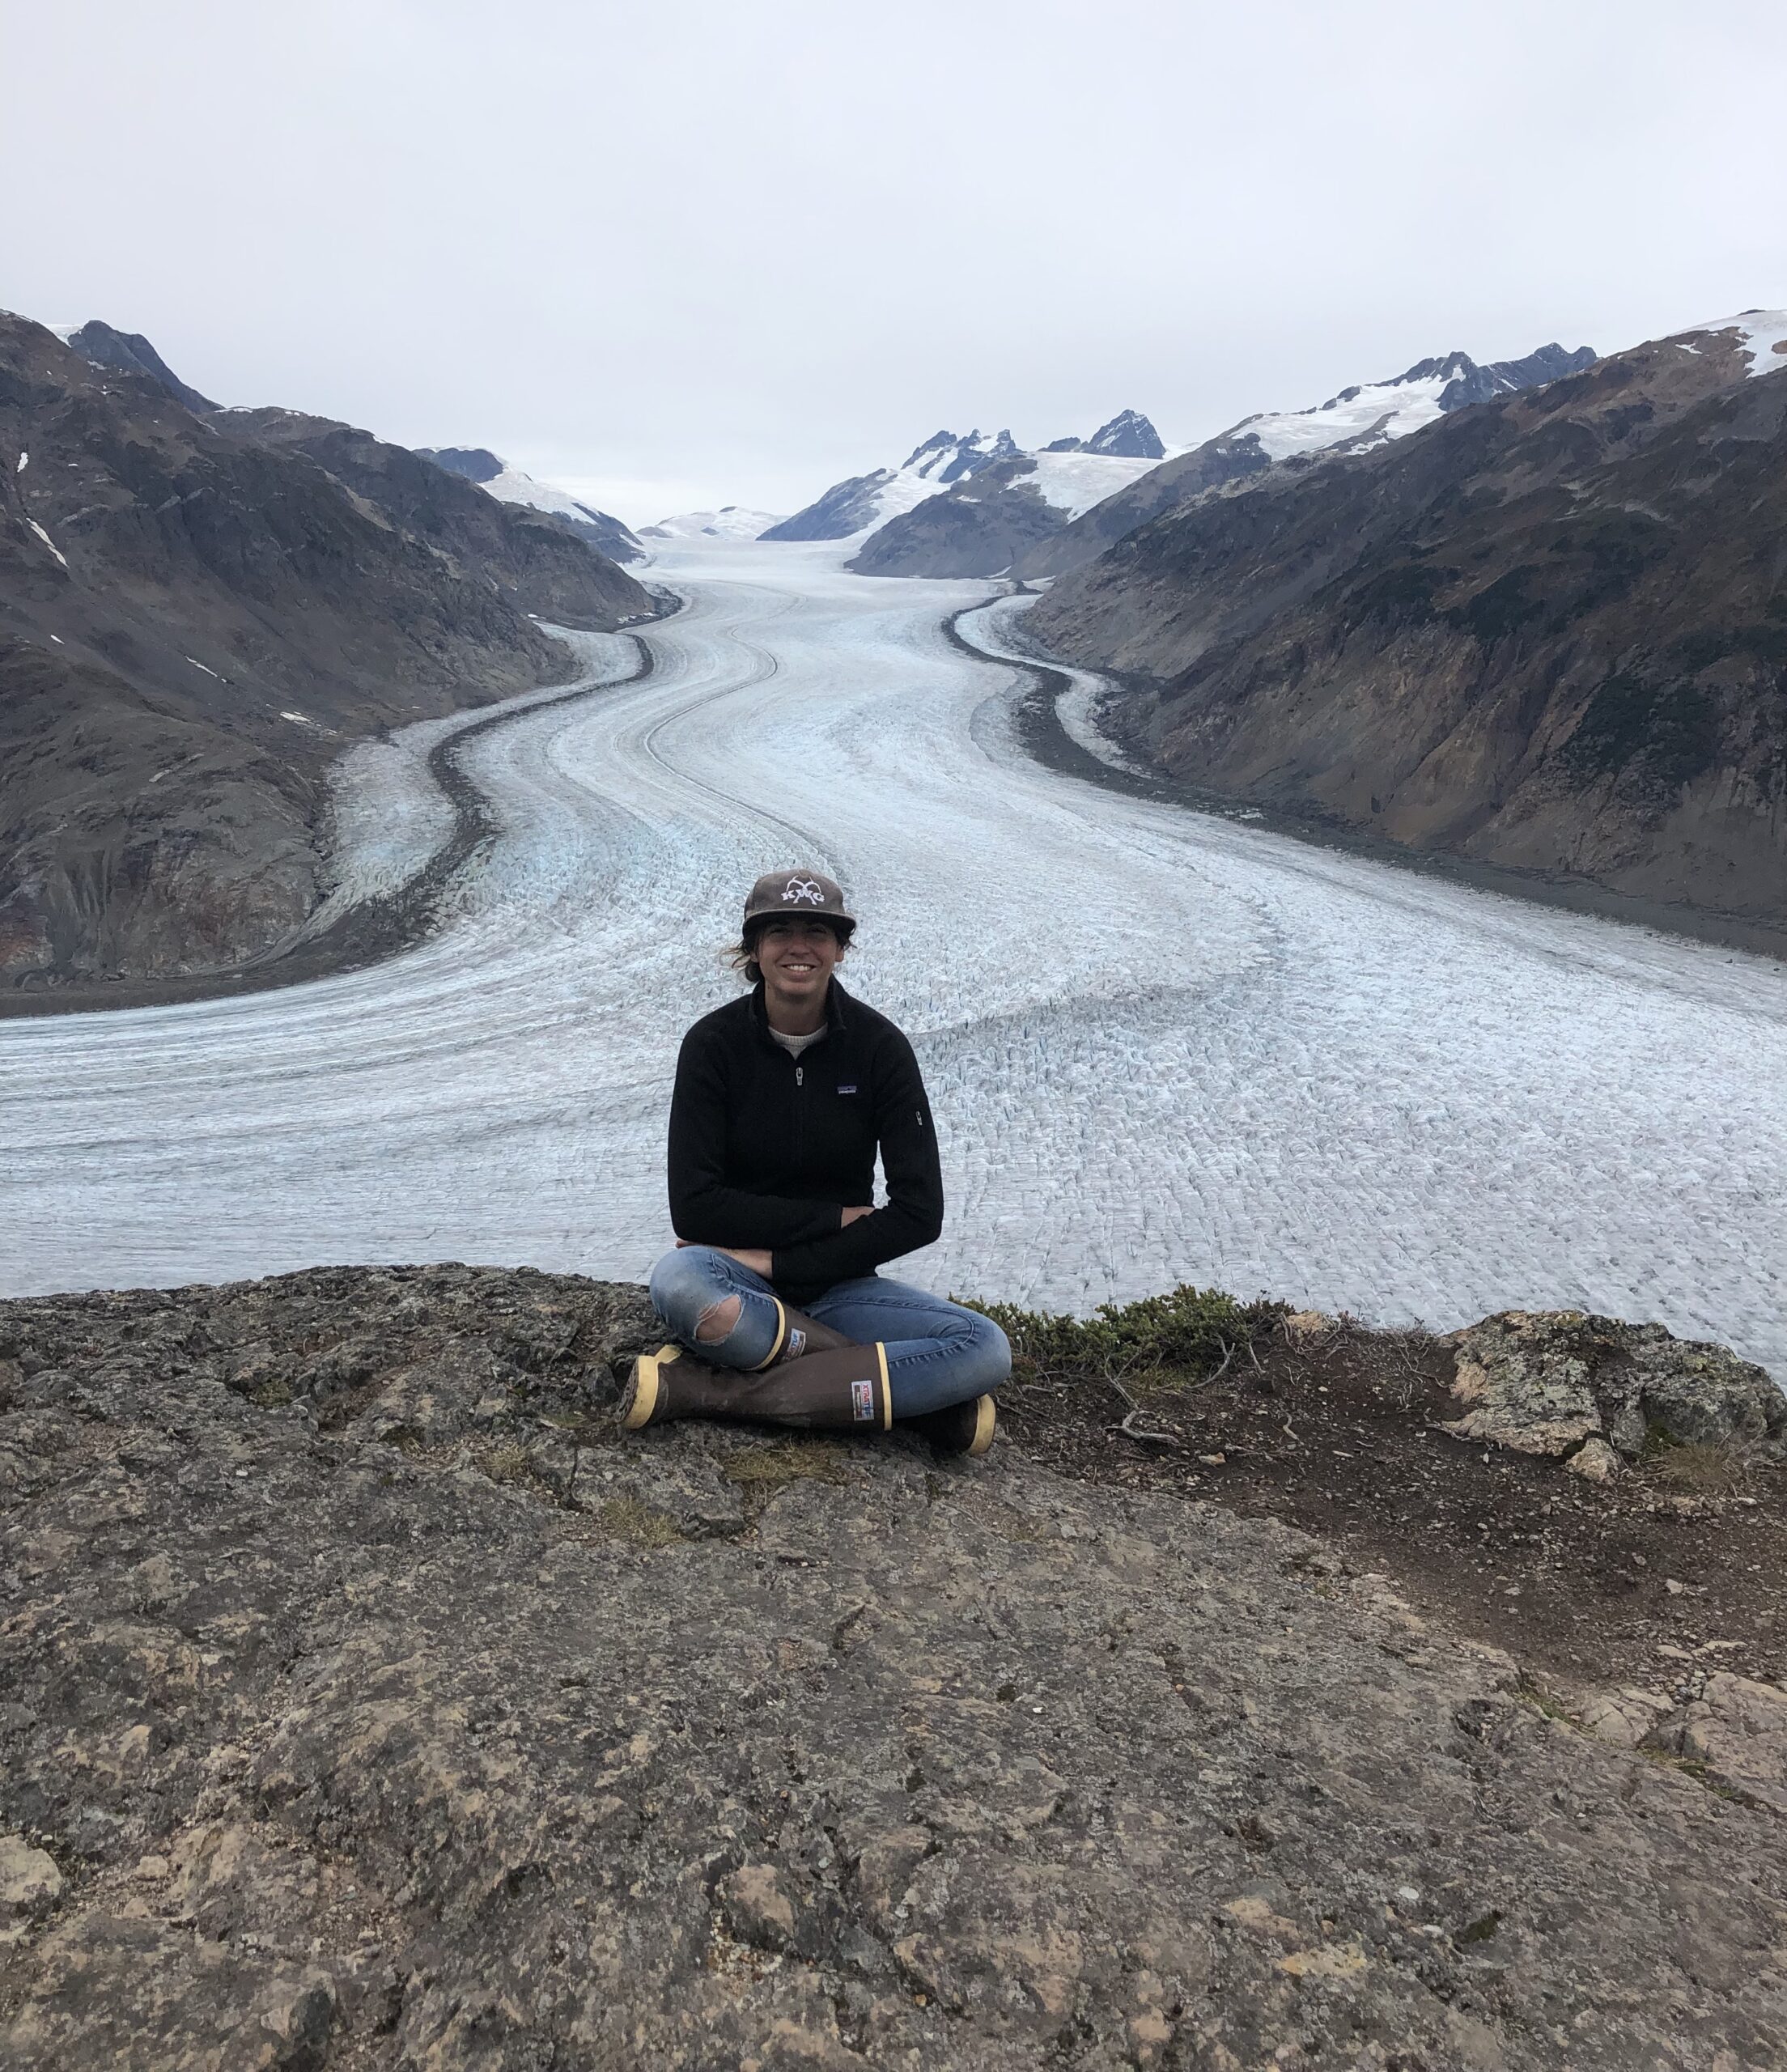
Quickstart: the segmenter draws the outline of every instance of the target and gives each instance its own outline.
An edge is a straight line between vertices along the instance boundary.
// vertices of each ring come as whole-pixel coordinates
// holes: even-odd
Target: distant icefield
[[[0,1023],[0,1293],[227,1279],[328,1262],[469,1259],[636,1279],[671,1241],[663,1182],[664,1120],[677,1042],[689,1022],[736,990],[722,961],[745,886],[760,870],[812,862],[842,879],[864,919],[844,982],[913,1036],[936,1108],[949,1202],[944,1240],[889,1270],[933,1289],[1076,1310],[1188,1281],[1443,1329],[1505,1306],[1581,1306],[1728,1342],[1787,1379],[1787,968],[1752,957],[1471,890],[1090,784],[1036,765],[1015,743],[1008,715],[1028,679],[953,648],[941,623],[989,586],[850,577],[841,547],[699,540],[667,546],[652,573],[690,599],[684,614],[647,631],[655,673],[528,712],[465,745],[465,765],[498,802],[503,839],[433,940],[372,970],[231,1001]],[[404,827],[418,763],[387,755],[355,766],[350,824],[374,830],[381,766]],[[963,628],[996,652],[1014,604],[997,604]]]

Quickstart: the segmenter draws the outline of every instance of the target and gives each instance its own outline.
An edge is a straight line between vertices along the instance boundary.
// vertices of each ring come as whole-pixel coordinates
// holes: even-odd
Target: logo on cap
[[[790,877],[782,895],[784,901],[793,905],[804,902],[818,906],[824,902],[823,890],[817,882],[809,878]]]

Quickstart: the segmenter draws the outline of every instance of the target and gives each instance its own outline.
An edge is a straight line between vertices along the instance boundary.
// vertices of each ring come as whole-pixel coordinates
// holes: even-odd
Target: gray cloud
[[[515,0],[507,6],[330,1],[271,6],[79,0],[55,10],[6,0],[9,104],[0,156],[10,206],[4,302],[49,321],[98,316],[151,335],[182,376],[225,401],[299,403],[413,444],[490,444],[533,472],[592,479],[635,522],[706,500],[791,508],[837,477],[898,457],[937,426],[1009,426],[1025,440],[1086,431],[1123,405],[1147,410],[1170,439],[1201,436],[1257,408],[1300,406],[1441,350],[1505,357],[1551,338],[1609,348],[1748,305],[1787,303],[1787,223],[1779,169],[1787,23],[1774,0],[1501,4],[1216,6],[1144,0],[909,0],[895,10],[830,0],[683,0],[673,8]]]

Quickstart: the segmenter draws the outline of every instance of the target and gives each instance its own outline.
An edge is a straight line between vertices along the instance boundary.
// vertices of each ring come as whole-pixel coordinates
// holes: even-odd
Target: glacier
[[[501,830],[429,939],[374,967],[241,998],[0,1022],[0,1294],[234,1278],[320,1263],[457,1259],[636,1278],[669,1242],[662,1140],[677,1044],[686,1025],[736,985],[723,964],[744,890],[760,871],[809,861],[840,878],[864,919],[844,981],[913,1036],[936,1110],[950,1208],[943,1241],[894,1269],[932,1289],[1079,1310],[1190,1280],[1388,1322],[1450,1327],[1504,1306],[1590,1308],[1725,1341],[1787,1378],[1787,967],[1757,957],[1514,900],[1083,781],[1031,759],[1012,717],[1032,679],[1005,654],[1021,598],[990,602],[987,584],[877,580],[843,572],[848,541],[795,546],[703,537],[661,543],[652,576],[687,600],[680,615],[639,631],[656,667],[568,702],[533,700],[465,742],[458,759],[492,800]],[[441,721],[412,744],[358,754],[343,782],[342,883],[378,886],[411,865],[439,819],[416,788]],[[628,644],[613,640],[585,667],[618,678]],[[1069,717],[1084,737],[1091,682],[1077,677]]]

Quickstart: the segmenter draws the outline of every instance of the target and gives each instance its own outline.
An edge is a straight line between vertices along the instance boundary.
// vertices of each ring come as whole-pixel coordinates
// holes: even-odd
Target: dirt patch
[[[1441,1429],[1460,1410],[1450,1393],[1454,1356],[1445,1340],[1420,1332],[1373,1331],[1343,1318],[1309,1331],[1278,1325],[1211,1382],[1144,1390],[1017,1378],[1000,1398],[1003,1429],[1017,1448],[1058,1471],[1091,1482],[1182,1493],[1251,1516],[1271,1516],[1331,1542],[1352,1569],[1381,1572],[1423,1616],[1509,1650],[1543,1683],[1642,1685],[1667,1692],[1718,1669],[1772,1682],[1787,1679],[1787,1474],[1695,1448],[1670,1449],[1598,1485],[1568,1473],[1560,1462],[1462,1441]]]

